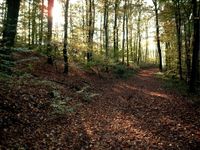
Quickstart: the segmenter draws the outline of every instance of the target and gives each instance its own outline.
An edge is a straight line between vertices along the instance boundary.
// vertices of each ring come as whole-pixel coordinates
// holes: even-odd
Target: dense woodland
[[[34,0],[10,1],[2,0],[1,5],[1,40],[1,68],[5,68],[7,63],[6,59],[13,50],[13,46],[39,50],[45,53],[48,57],[48,63],[53,65],[53,59],[54,55],[63,55],[64,63],[64,73],[68,74],[68,62],[72,60],[92,62],[100,61],[103,64],[108,65],[114,63],[120,63],[128,65],[136,65],[140,66],[143,63],[158,63],[160,71],[167,71],[176,75],[181,79],[190,83],[190,89],[193,90],[199,79],[199,6],[199,2],[195,0],[181,0],[165,1],[153,0],[153,6],[148,5],[147,3],[141,0],[133,1],[128,0],[120,1],[98,1],[92,0],[80,1],[70,4],[70,1],[59,0],[63,10],[63,26],[61,30],[53,26],[53,19],[52,11],[54,4],[54,0],[44,1]],[[154,40],[157,44],[156,52],[150,47],[149,36],[155,36]],[[157,30],[150,32],[153,26]],[[61,37],[58,36],[57,32],[62,32]]]
[[[199,118],[200,66],[200,0],[69,0],[0,0],[0,116],[1,134],[3,138],[0,143],[0,149],[55,149],[63,147],[65,149],[200,149],[200,122]],[[173,81],[168,90],[164,88],[166,80],[168,85]],[[61,8],[60,15],[55,14]]]

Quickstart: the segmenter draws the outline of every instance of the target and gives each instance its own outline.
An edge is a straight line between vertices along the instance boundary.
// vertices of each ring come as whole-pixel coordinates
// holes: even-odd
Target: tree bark
[[[180,2],[179,0],[173,3],[176,5],[175,16],[176,23],[177,37],[177,43],[178,59],[178,63],[179,77],[181,81],[183,79],[182,72],[182,39],[181,24],[181,16],[180,12],[181,14],[180,9]]]
[[[138,40],[138,54],[137,61],[137,65],[139,65],[141,60],[141,31],[140,27],[141,17],[141,10],[139,10],[138,21],[137,26],[138,34],[137,32]]]
[[[106,62],[108,63],[109,54],[108,53],[108,47],[109,43],[108,45],[109,40],[108,37],[108,0],[105,0],[104,5],[104,31],[105,41],[104,46],[105,50]]]
[[[7,4],[8,8],[7,13],[6,21],[4,25],[3,36],[3,45],[9,47],[13,47],[15,42],[14,43],[15,39],[17,26],[19,11],[20,4],[20,0],[7,0]]]
[[[190,40],[191,36],[191,27],[189,19],[188,22],[184,25],[185,39],[185,52],[186,50],[185,56],[187,69],[186,80],[188,84],[190,82],[191,68],[191,55],[190,57],[191,50],[191,46],[190,48],[191,42]]]
[[[128,2],[129,4],[128,0],[125,1],[126,9],[126,42],[127,56],[127,66],[129,66],[129,33],[128,35],[129,29],[128,31],[129,25],[128,27],[129,23],[129,16],[128,12],[129,14],[128,9]]]
[[[200,34],[200,30],[199,28],[200,24],[200,20],[199,16],[200,12],[200,8],[198,8],[197,4],[197,0],[192,0],[193,10],[193,24],[194,28],[193,41],[193,47],[192,64],[192,69],[190,85],[190,90],[191,92],[195,92],[196,88],[197,80],[198,82],[199,66],[199,61],[198,63],[199,59],[200,43],[200,37],[199,39]]]
[[[157,0],[153,0],[154,7],[155,11],[156,21],[156,34],[157,46],[159,57],[159,70],[162,71],[163,70],[162,63],[162,56],[160,42],[160,35],[159,31],[160,33],[159,25],[158,10],[158,1]]]
[[[53,65],[53,61],[52,54],[51,55],[52,51],[52,45],[51,47],[52,38],[52,32],[53,22],[52,11],[54,3],[54,0],[48,0],[48,28],[47,43],[48,41],[47,46],[47,57],[48,55],[47,63]]]
[[[40,29],[39,40],[39,44],[41,47],[43,40],[43,28],[44,20],[43,22],[44,16],[44,0],[42,0],[41,13],[41,17],[40,21],[41,19],[40,24]]]
[[[115,13],[114,20],[114,35],[113,36],[114,40],[113,38],[114,44],[114,53],[113,51],[114,55],[114,59],[117,63],[118,61],[118,49],[119,51],[118,46],[118,18],[119,4],[119,0],[115,0],[115,5],[114,9]]]
[[[94,0],[89,0],[89,7],[88,14],[89,12],[88,19],[89,17],[88,24],[88,47],[87,56],[87,60],[88,62],[92,60],[93,43],[94,27],[95,23],[95,19],[94,14],[95,16]]]
[[[124,5],[126,5],[124,2],[123,12],[124,10],[123,15],[123,26],[122,24],[123,28],[123,32],[122,30],[123,33],[122,44],[122,62],[124,65],[125,59],[125,25],[126,15],[126,11],[125,13],[126,6]]]
[[[63,51],[64,65],[64,73],[67,74],[68,74],[68,54],[67,50],[68,42],[68,12],[69,4],[69,0],[66,0],[65,5],[65,16],[64,14],[65,19],[64,30],[64,44]]]

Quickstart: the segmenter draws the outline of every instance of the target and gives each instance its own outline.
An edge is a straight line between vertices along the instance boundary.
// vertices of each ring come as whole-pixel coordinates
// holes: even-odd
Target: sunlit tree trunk
[[[48,0],[48,27],[47,42],[47,54],[48,58],[47,63],[53,65],[52,53],[52,48],[51,44],[52,40],[52,32],[53,22],[52,11],[54,3],[54,0]]]
[[[1,16],[1,20],[2,26],[4,26],[6,20],[7,12],[6,2],[7,1],[3,0],[0,7],[1,7],[1,12],[2,10]],[[3,37],[3,27],[2,28],[0,32],[0,37]]]
[[[139,10],[138,21],[137,25],[138,35],[137,33],[138,39],[138,54],[137,63],[139,66],[141,59],[141,31],[140,27],[141,21],[141,10]]]
[[[37,4],[37,0],[33,0],[32,7],[32,13],[31,17],[32,23],[32,28],[31,37],[32,35],[31,41],[32,39],[31,43],[34,47],[35,42],[36,30],[36,12]]]
[[[145,56],[145,61],[147,64],[148,56],[148,45],[149,47],[148,43],[149,45],[148,40],[149,36],[148,35],[148,19],[146,22],[145,32],[146,30],[146,43],[145,47],[146,45]]]

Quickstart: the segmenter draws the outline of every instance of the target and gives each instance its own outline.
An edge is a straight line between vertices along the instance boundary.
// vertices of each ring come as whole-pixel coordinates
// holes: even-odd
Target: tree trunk
[[[114,9],[115,13],[114,20],[114,36],[113,34],[114,40],[113,38],[114,44],[114,53],[113,51],[114,55],[114,59],[117,63],[118,59],[118,13],[119,9],[118,11],[119,7],[119,0],[115,0],[115,5]]]
[[[47,43],[47,54],[48,58],[47,63],[53,65],[53,60],[51,52],[52,54],[52,48],[51,44],[52,40],[52,30],[53,22],[52,11],[54,3],[54,0],[48,0],[48,28]]]
[[[42,4],[41,8],[42,6],[41,11],[41,17],[40,28],[39,41],[39,45],[41,46],[43,42],[43,28],[44,20],[43,22],[44,16],[44,0],[42,0]]]
[[[65,16],[64,14],[65,19],[64,30],[64,44],[63,51],[64,65],[64,73],[67,74],[68,74],[68,54],[67,50],[68,42],[68,12],[69,4],[69,0],[66,0],[65,5]]]
[[[33,47],[35,44],[36,29],[36,12],[37,4],[36,6],[37,2],[36,0],[33,0],[32,9],[32,13],[31,17],[32,21],[32,30],[31,37],[32,35],[31,41],[32,39],[31,43]]]
[[[175,12],[176,27],[177,33],[177,43],[178,59],[178,63],[179,77],[181,81],[183,79],[182,74],[182,38],[181,27],[181,23],[180,8],[180,4],[179,0],[174,4],[177,5],[175,9],[176,9]]]
[[[28,44],[30,50],[31,48],[31,1],[33,0],[29,0],[28,3],[28,16],[29,14],[28,23]]]
[[[146,31],[146,44],[145,57],[145,62],[147,63],[149,53],[148,55],[148,45],[149,47],[148,43],[149,45],[148,40],[149,36],[148,35],[148,19],[146,23],[146,29],[145,27]]]
[[[141,17],[141,10],[139,10],[138,21],[137,25],[138,35],[137,33],[138,39],[138,52],[137,65],[139,65],[141,60],[141,31],[140,27]]]
[[[94,1],[95,0],[89,0],[89,8],[88,12],[89,14],[88,18],[89,16],[88,25],[88,47],[87,56],[87,60],[88,62],[92,60],[93,43],[93,37],[94,31],[95,19],[94,14],[95,16]]]
[[[127,36],[129,36],[128,32],[130,31],[128,31],[129,25],[128,27],[129,23],[128,21],[129,17],[129,16],[128,12],[129,14],[128,10],[128,1],[127,3],[128,0],[125,1],[126,9],[126,42],[127,56],[127,66],[129,66],[129,37]]]
[[[3,36],[3,45],[9,47],[13,47],[14,45],[15,38],[16,34],[17,25],[19,12],[20,0],[7,0],[7,4],[8,8],[7,13],[6,21],[4,25]]]
[[[108,34],[108,0],[105,0],[104,5],[104,29],[105,43],[104,47],[105,49],[106,63],[108,63],[109,54],[108,51],[108,41],[109,43]]]
[[[123,32],[122,45],[122,63],[124,64],[125,59],[124,61],[125,57],[125,53],[124,55],[125,51],[125,21],[126,17],[125,19],[126,15],[126,11],[125,13],[126,5],[124,2],[124,7],[123,12],[124,10],[123,15]]]
[[[7,15],[3,29],[3,38],[2,43],[3,47],[0,50],[0,70],[6,73],[11,74],[12,72],[11,68],[13,65],[11,53],[12,53],[12,49],[10,49],[14,46],[16,33],[17,27],[18,18],[20,5],[20,0],[8,0],[6,1],[7,5]]]
[[[155,8],[156,22],[156,32],[157,46],[159,57],[159,70],[162,71],[163,70],[162,65],[162,56],[161,52],[160,39],[159,27],[158,14],[158,1],[157,0],[153,0],[153,3]]]
[[[191,27],[189,19],[188,18],[188,22],[184,25],[185,39],[185,52],[186,50],[185,56],[186,58],[185,59],[187,68],[186,79],[187,83],[191,82],[190,81],[191,69],[191,55],[190,57],[191,49],[190,47],[191,43],[190,39],[191,37]]]
[[[192,0],[193,10],[193,23],[194,21],[193,26],[194,26],[193,43],[193,47],[192,64],[192,69],[190,85],[190,90],[191,92],[195,92],[196,88],[197,80],[198,80],[199,64],[199,58],[200,44],[199,46],[200,40],[199,36],[200,32],[200,28],[199,30],[200,22],[199,16],[200,12],[200,8],[198,8],[197,4],[197,0]]]

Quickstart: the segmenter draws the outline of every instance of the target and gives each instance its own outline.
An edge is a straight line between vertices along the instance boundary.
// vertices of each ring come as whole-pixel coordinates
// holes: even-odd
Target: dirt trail
[[[17,98],[24,106],[27,102],[27,107],[23,112],[16,115],[20,121],[4,129],[1,135],[4,137],[1,143],[2,147],[20,148],[47,149],[92,149],[97,150],[114,149],[129,149],[133,150],[144,149],[166,149],[195,150],[200,149],[200,112],[190,104],[187,99],[181,96],[163,89],[159,80],[154,77],[154,73],[158,71],[157,69],[151,69],[141,70],[138,74],[126,80],[118,79],[100,79],[96,77],[82,74],[82,77],[72,76],[66,78],[59,75],[52,77],[50,72],[46,73],[42,66],[42,72],[38,74],[34,71],[37,76],[44,74],[45,80],[61,80],[55,84],[63,82],[67,84],[60,84],[62,92],[69,96],[73,96],[72,104],[77,102],[80,104],[77,108],[75,112],[59,116],[53,118],[48,116],[49,112],[45,110],[45,106],[38,108],[38,101],[30,108],[30,101],[29,94],[23,95],[27,92],[24,86],[19,86],[22,90],[20,94],[10,95],[11,98]],[[80,102],[80,97],[75,90],[81,83],[83,85],[88,84],[90,87],[90,91],[99,95],[94,97],[88,102]],[[38,91],[36,95],[31,97],[31,103],[36,99],[43,102],[48,101],[48,93],[44,95],[46,89]],[[34,93],[38,87],[31,86],[31,93]],[[26,116],[29,120],[22,122]],[[6,93],[1,93],[2,97]],[[31,84],[24,85],[26,87]],[[38,95],[43,95],[38,98]]]
[[[200,149],[200,120],[196,111],[186,101],[183,97],[173,94],[165,90],[161,87],[161,83],[152,75],[159,70],[156,69],[141,70],[138,75],[126,81],[119,80],[111,83],[108,81],[95,86],[101,88],[101,97],[85,107],[81,110],[79,115],[88,137],[90,137],[90,146],[94,149],[183,149]]]

